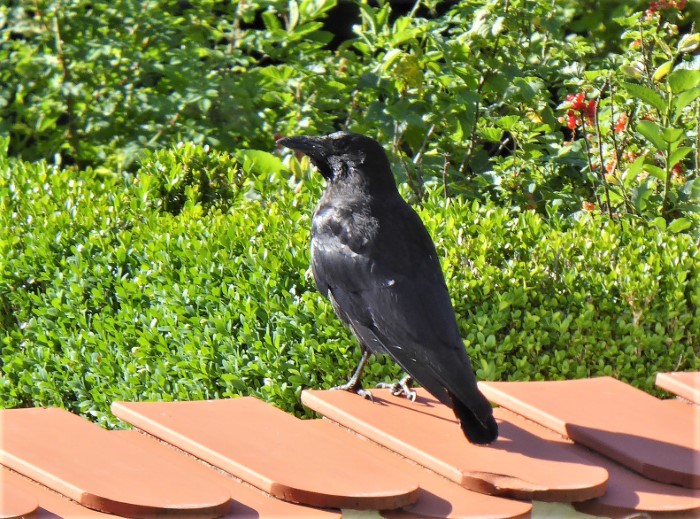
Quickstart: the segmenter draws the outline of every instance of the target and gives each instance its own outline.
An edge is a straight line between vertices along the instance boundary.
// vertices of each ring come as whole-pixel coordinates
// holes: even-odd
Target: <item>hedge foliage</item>
[[[302,388],[327,388],[345,380],[360,357],[354,341],[312,285],[308,254],[310,214],[322,188],[320,176],[290,157],[285,165],[278,156],[258,151],[241,151],[231,155],[186,143],[173,149],[147,154],[137,174],[110,174],[21,161],[0,154],[0,228],[8,230],[0,236],[0,338],[2,346],[1,406],[60,405],[112,426],[118,423],[108,410],[112,400],[171,400],[255,394],[286,409],[301,412],[299,393]],[[700,257],[691,235],[667,233],[638,221],[613,222],[604,216],[584,213],[578,218],[546,217],[531,211],[519,213],[493,205],[444,196],[440,189],[429,189],[420,213],[438,245],[465,342],[480,379],[558,379],[609,374],[650,390],[656,371],[700,369],[697,353],[700,335]],[[400,374],[394,365],[379,359],[367,369],[366,384],[395,379]],[[224,199],[211,196],[211,191],[228,193]]]
[[[13,0],[0,8],[0,406],[61,405],[111,426],[119,424],[108,411],[112,400],[183,399],[253,394],[300,414],[299,389],[335,386],[351,373],[359,357],[356,344],[312,285],[308,254],[309,219],[323,186],[306,162],[273,147],[278,135],[324,134],[341,128],[373,136],[385,145],[405,196],[416,206],[438,245],[466,344],[480,379],[558,379],[610,374],[650,391],[657,371],[700,369],[700,296],[698,234],[700,227],[700,36],[693,24],[700,9],[698,2],[597,1],[597,9],[576,0],[421,0],[415,3],[350,0],[138,0]],[[395,379],[401,374],[394,364],[380,358],[367,369],[367,384]]]
[[[161,149],[182,141],[210,145],[214,150],[272,149],[276,135],[323,134],[343,127],[378,138],[389,149],[400,177],[408,182],[416,199],[422,197],[424,183],[439,183],[452,194],[493,199],[504,205],[575,212],[584,204],[597,210],[659,219],[659,226],[681,218],[674,230],[697,226],[700,207],[698,107],[700,94],[700,35],[691,27],[700,7],[694,2],[661,2],[600,0],[592,10],[587,2],[539,0],[418,1],[412,8],[400,2],[345,0],[254,0],[244,2],[157,0],[18,0],[0,8],[0,135],[10,136],[10,154],[29,160],[47,159],[65,165],[135,172],[144,151]],[[340,43],[330,29],[349,38]]]

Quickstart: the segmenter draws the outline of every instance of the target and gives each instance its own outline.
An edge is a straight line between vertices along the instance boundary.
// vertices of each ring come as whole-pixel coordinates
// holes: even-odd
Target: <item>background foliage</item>
[[[697,3],[678,1],[624,3],[601,0],[594,11],[582,2],[533,0],[418,1],[415,5],[309,0],[231,2],[152,0],[15,0],[0,6],[0,297],[2,364],[0,406],[61,405],[114,425],[107,406],[115,399],[183,399],[255,394],[297,412],[300,387],[331,387],[349,375],[358,357],[354,344],[312,285],[307,250],[310,215],[323,186],[306,164],[273,148],[277,135],[326,133],[341,128],[371,135],[386,145],[406,197],[414,203],[439,246],[464,339],[479,377],[489,379],[555,379],[610,374],[649,390],[657,371],[699,369],[698,147],[700,112],[700,37],[690,22],[699,15]],[[369,368],[367,383],[397,378],[399,371],[381,359]]]
[[[10,232],[0,239],[0,305],[3,317],[3,372],[0,395],[2,406],[61,405],[113,424],[108,408],[113,400],[213,398],[254,393],[288,409],[299,409],[299,390],[304,387],[332,387],[351,373],[358,356],[353,339],[312,286],[307,248],[311,210],[323,186],[293,161],[291,176],[278,159],[268,155],[256,162],[244,153],[237,157],[189,144],[146,156],[137,175],[104,176],[100,174],[0,158],[2,171],[0,224]],[[419,212],[444,255],[446,274],[466,344],[480,379],[557,379],[609,374],[651,389],[655,372],[699,368],[696,348],[700,337],[699,253],[691,235],[663,233],[631,221],[624,230],[601,215],[587,214],[578,220],[526,212],[515,216],[506,209],[455,198],[446,200],[438,191],[430,193]],[[367,383],[393,379],[400,374],[391,363],[377,362],[368,368]],[[224,201],[204,201],[202,184],[214,181],[232,194]]]

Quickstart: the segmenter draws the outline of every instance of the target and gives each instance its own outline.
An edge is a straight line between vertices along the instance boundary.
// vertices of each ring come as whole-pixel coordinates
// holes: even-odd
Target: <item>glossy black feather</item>
[[[311,254],[313,275],[320,292],[329,297],[338,316],[351,328],[363,347],[375,353],[387,354],[437,399],[454,410],[468,439],[475,443],[489,443],[497,437],[498,432],[490,404],[477,388],[475,376],[461,339],[453,309],[433,242],[418,216],[399,194],[385,153],[379,144],[368,138],[344,132],[321,138],[301,137],[281,140],[282,144],[308,154],[327,180],[327,187],[316,209],[312,222]]]

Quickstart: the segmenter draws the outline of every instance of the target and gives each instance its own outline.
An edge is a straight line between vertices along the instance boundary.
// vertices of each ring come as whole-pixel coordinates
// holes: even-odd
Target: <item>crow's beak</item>
[[[325,147],[324,139],[321,137],[299,136],[293,137],[284,137],[278,140],[277,139],[277,144],[303,153],[307,155],[311,158],[322,158],[325,154]]]
[[[308,156],[313,164],[317,167],[321,174],[328,179],[331,178],[332,172],[326,159],[329,154],[328,143],[324,137],[300,136],[286,137],[277,140],[277,144],[294,150],[297,152],[302,153]]]

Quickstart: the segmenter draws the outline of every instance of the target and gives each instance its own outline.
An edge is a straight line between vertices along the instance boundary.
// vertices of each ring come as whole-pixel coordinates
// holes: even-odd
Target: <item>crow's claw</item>
[[[411,389],[412,381],[412,376],[408,375],[398,381],[393,383],[380,383],[375,386],[378,388],[390,389],[391,394],[395,396],[399,396],[403,395],[414,403],[417,395],[415,391]]]
[[[360,362],[354,373],[349,380],[345,384],[337,386],[331,388],[331,390],[341,390],[353,392],[373,402],[373,397],[370,391],[366,390],[361,387],[361,375],[370,355],[369,350],[363,349]]]
[[[362,388],[358,388],[355,392],[360,396],[372,402],[374,402],[373,396],[371,392],[371,391]]]
[[[373,397],[372,393],[368,390],[361,387],[357,384],[351,383],[352,381],[342,385],[329,388],[332,390],[342,390],[351,392],[355,393],[360,396],[373,402]]]

